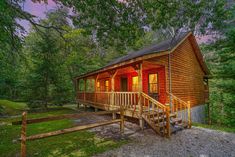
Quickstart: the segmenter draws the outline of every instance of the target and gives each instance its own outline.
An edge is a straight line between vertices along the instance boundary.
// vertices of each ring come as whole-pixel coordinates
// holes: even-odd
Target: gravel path
[[[119,124],[114,124],[106,126],[99,127],[89,130],[95,133],[99,136],[106,138],[111,138],[115,140],[125,139],[129,139],[131,143],[121,146],[120,148],[108,151],[102,154],[95,155],[98,157],[235,157],[235,134],[231,133],[227,133],[219,131],[194,127],[180,131],[170,137],[172,138],[164,138],[157,135],[150,129],[141,130],[138,125],[129,122],[125,122],[125,134],[121,137],[119,130]],[[75,122],[80,125],[80,124],[105,120],[110,119],[110,117],[106,116],[89,116],[89,117],[81,119]]]
[[[149,129],[135,134],[131,136],[132,142],[126,145],[124,145],[120,148],[106,152],[102,154],[97,155],[97,157],[235,157],[235,134],[227,133],[205,129],[198,128],[192,127],[194,128],[184,130],[172,135],[170,139],[160,137],[156,135],[153,131]]]

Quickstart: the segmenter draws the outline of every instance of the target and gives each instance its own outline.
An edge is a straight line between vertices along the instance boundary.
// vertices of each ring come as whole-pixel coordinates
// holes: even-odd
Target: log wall
[[[185,102],[190,101],[192,106],[196,106],[205,103],[204,86],[203,78],[205,74],[202,69],[199,63],[199,61],[196,55],[195,55],[192,43],[188,37],[184,42],[183,42],[176,48],[174,52],[171,53],[171,67],[172,89],[172,93],[176,96],[185,101]],[[169,55],[159,57],[155,58],[149,60],[165,66],[166,82],[166,90],[169,91],[169,78],[168,80],[169,72],[168,60]]]

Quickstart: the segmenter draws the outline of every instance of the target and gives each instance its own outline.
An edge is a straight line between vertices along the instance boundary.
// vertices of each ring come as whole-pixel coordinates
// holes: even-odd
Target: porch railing
[[[139,93],[140,92],[78,92],[77,95],[77,100],[100,105],[105,105],[117,107],[121,107],[126,110],[127,109],[132,110],[132,116],[136,113],[140,113],[135,116],[141,118],[142,116],[145,120],[156,132],[165,136],[170,136],[170,110],[169,105],[164,105],[159,102],[153,98],[143,92]]]
[[[173,103],[172,104],[171,112],[176,114],[176,117],[182,119],[183,123],[187,125],[190,129],[191,125],[191,110],[190,101],[186,102],[184,101],[172,94],[167,92],[168,103],[169,102]],[[170,100],[171,98],[171,102]]]
[[[136,109],[138,104],[139,99],[138,92],[85,92],[79,91],[77,94],[77,99],[81,101],[93,103],[98,104],[114,106],[119,107],[121,106],[125,108],[126,109]]]

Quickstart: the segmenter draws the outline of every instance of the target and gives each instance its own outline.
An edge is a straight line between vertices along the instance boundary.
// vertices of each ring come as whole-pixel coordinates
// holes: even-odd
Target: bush
[[[46,102],[41,100],[31,100],[33,101],[29,101],[27,104],[27,106],[31,109],[39,109],[46,108]]]
[[[4,110],[3,106],[0,106],[0,116],[3,116],[4,114]]]

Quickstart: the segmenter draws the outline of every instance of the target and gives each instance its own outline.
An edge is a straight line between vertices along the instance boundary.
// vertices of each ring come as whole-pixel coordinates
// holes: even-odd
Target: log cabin
[[[166,40],[158,44],[151,45],[135,52],[130,53],[125,56],[115,59],[105,66],[95,71],[89,72],[79,76],[75,77],[75,83],[77,95],[76,99],[79,104],[87,105],[104,110],[110,110],[122,107],[126,116],[138,119],[140,127],[144,128],[144,124],[148,124],[153,130],[162,135],[170,135],[172,128],[181,128],[190,127],[192,121],[199,122],[203,121],[205,104],[208,102],[208,81],[209,71],[204,61],[198,45],[194,36],[191,32],[178,34],[174,39]]]

